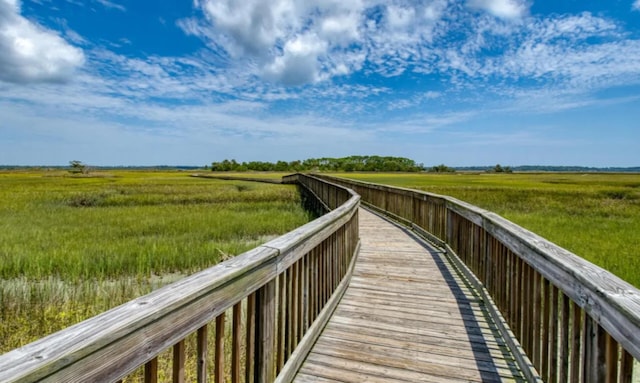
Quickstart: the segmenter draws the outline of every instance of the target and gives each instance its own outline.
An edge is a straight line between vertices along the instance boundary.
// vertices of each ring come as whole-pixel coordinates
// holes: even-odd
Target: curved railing
[[[495,310],[495,319],[513,349],[524,350],[528,358],[516,355],[529,380],[539,379],[536,372],[547,382],[631,382],[634,360],[640,359],[640,291],[623,280],[533,233],[495,214],[452,198],[424,192],[331,177],[321,177],[349,188],[360,194],[363,203],[407,225],[445,249],[454,261],[460,261],[460,268],[467,271],[468,278]],[[526,367],[532,363],[537,372]]]
[[[309,176],[295,175],[284,178],[285,182],[300,184],[305,197],[317,208],[330,212],[293,231],[245,253],[52,335],[0,356],[0,382],[93,382],[120,381],[140,368],[145,382],[158,381],[159,364],[168,359],[173,382],[185,381],[185,377],[196,377],[198,382],[205,382],[211,373],[216,377],[210,381],[290,382],[341,297],[348,282],[359,245],[358,224],[359,196],[344,187]],[[185,372],[185,360],[190,350],[194,353],[196,373]],[[163,359],[158,357],[167,349],[172,350],[172,356]]]

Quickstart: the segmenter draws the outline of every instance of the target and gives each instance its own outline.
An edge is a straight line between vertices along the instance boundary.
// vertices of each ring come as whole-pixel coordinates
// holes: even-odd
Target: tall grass
[[[556,173],[476,174],[459,173],[455,174],[340,174],[349,178],[417,189],[454,197],[494,212],[536,233],[617,275],[635,286],[640,287],[640,200],[640,174],[578,174]]]
[[[15,172],[0,172],[0,353],[11,349],[99,313],[183,276],[213,265],[226,258],[241,253],[307,222],[311,217],[301,208],[299,197],[294,186],[193,178],[182,172],[159,172],[121,171],[73,177],[65,172]]]

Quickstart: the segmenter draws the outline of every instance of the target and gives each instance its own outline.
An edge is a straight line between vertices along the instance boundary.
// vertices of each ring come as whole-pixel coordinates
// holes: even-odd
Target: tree
[[[446,166],[447,165],[441,164],[440,165],[434,166],[429,169],[429,172],[442,173],[452,173],[456,171],[454,168]]]
[[[83,173],[81,174],[86,174],[90,171],[89,170],[88,166],[77,160],[73,160],[69,162],[71,169],[68,171],[73,174],[78,174]]]

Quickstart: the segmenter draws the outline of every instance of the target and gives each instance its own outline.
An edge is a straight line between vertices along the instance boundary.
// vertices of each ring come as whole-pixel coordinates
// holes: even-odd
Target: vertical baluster
[[[298,334],[299,342],[303,338],[305,331],[305,283],[306,285],[305,276],[305,269],[304,264],[305,258],[304,256],[298,260],[299,286],[299,295],[298,316],[299,320],[298,329]]]
[[[286,359],[289,358],[293,350],[293,316],[293,266],[291,266],[285,271],[286,279],[286,301],[287,299],[286,308],[285,325],[286,329],[285,334],[285,339]]]
[[[540,354],[541,338],[540,327],[542,296],[542,286],[541,275],[535,270],[533,271],[534,279],[534,287],[533,291],[534,295],[533,320],[532,321],[533,325],[532,338],[533,343],[532,354],[532,361],[535,367],[540,370],[541,365]]]
[[[562,308],[560,320],[560,352],[559,356],[560,364],[558,365],[559,371],[558,377],[560,382],[569,382],[569,332],[571,307],[569,298],[562,292]]]
[[[298,343],[298,307],[299,287],[298,282],[299,278],[298,273],[298,263],[296,262],[291,266],[292,274],[292,317],[291,321],[292,325],[291,331],[292,339],[291,353]]]
[[[197,344],[196,349],[197,355],[197,383],[207,383],[207,368],[208,346],[208,325],[205,325],[198,329],[197,334]]]
[[[285,362],[285,325],[286,307],[285,282],[286,280],[285,273],[281,273],[278,277],[278,291],[277,320],[278,326],[277,339],[277,372],[279,373]]]
[[[276,297],[276,284],[275,280],[271,280],[257,291],[256,308],[256,333],[255,337],[256,343],[255,357],[256,365],[256,374],[259,383],[273,382],[275,375],[275,355],[274,351],[275,345]]]
[[[521,290],[521,305],[522,319],[520,323],[522,344],[526,354],[530,354],[531,350],[530,350],[528,341],[530,337],[529,334],[530,329],[529,324],[529,318],[528,314],[530,305],[529,287],[530,279],[529,270],[529,266],[523,260],[522,264],[523,268],[523,280],[522,278],[523,287]]]
[[[521,281],[522,275],[521,264],[522,260],[514,254],[510,252],[514,261],[514,268],[512,282],[512,313],[511,320],[509,323],[517,339],[522,340],[519,326],[520,322],[521,290]]]
[[[156,357],[151,360],[145,364],[144,373],[144,382],[147,383],[157,383],[158,379],[158,372],[157,374],[158,366],[158,361],[157,357]]]
[[[626,350],[622,349],[622,353],[620,365],[619,383],[631,383],[633,376],[633,368],[634,360],[632,356]]]
[[[582,337],[581,334],[583,318],[582,309],[574,302],[570,302],[573,309],[571,332],[571,357],[570,368],[571,372],[570,376],[571,382],[576,383],[580,382],[581,358],[582,351],[581,348],[581,341]]]
[[[245,339],[246,341],[246,349],[245,347],[246,354],[245,359],[246,363],[245,370],[245,383],[255,382],[256,367],[258,363],[255,357],[256,355],[256,296],[257,292],[254,292],[247,297],[247,310],[246,333]]]
[[[225,359],[224,350],[225,319],[225,313],[223,312],[216,317],[215,348],[214,370],[215,380],[216,383],[222,383],[225,381],[224,376],[224,363]]]
[[[231,377],[232,383],[240,383],[241,377],[241,349],[242,311],[242,303],[238,302],[233,307],[233,321],[232,340]],[[247,365],[252,362],[248,360],[244,362]]]
[[[551,305],[550,331],[550,352],[549,383],[553,383],[557,382],[558,362],[558,343],[558,315],[560,310],[559,303],[559,290],[555,285],[551,285],[551,297],[550,301]]]
[[[549,382],[549,376],[550,340],[550,336],[549,329],[550,331],[551,294],[550,283],[546,278],[542,278],[543,283],[542,284],[543,294],[542,325],[541,348],[541,369],[542,375],[545,381]]]
[[[184,339],[176,343],[173,347],[173,366],[172,381],[175,383],[184,383],[185,379],[185,373],[184,369],[185,359],[185,344]]]
[[[619,345],[608,332],[605,337],[606,347],[606,358],[605,362],[606,366],[606,383],[614,383],[617,381],[618,369],[618,355]]]
[[[583,342],[584,350],[583,354],[584,356],[583,372],[585,381],[595,383],[604,382],[606,378],[606,370],[605,366],[606,360],[606,334],[604,330],[594,319],[587,315],[585,319],[584,344]]]

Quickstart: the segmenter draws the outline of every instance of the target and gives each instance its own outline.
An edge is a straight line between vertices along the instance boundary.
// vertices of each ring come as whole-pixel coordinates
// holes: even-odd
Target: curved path
[[[343,298],[296,377],[295,382],[478,382],[525,381],[480,299],[456,272],[443,254],[411,233],[366,210],[360,209],[360,232],[362,244],[351,282]]]

